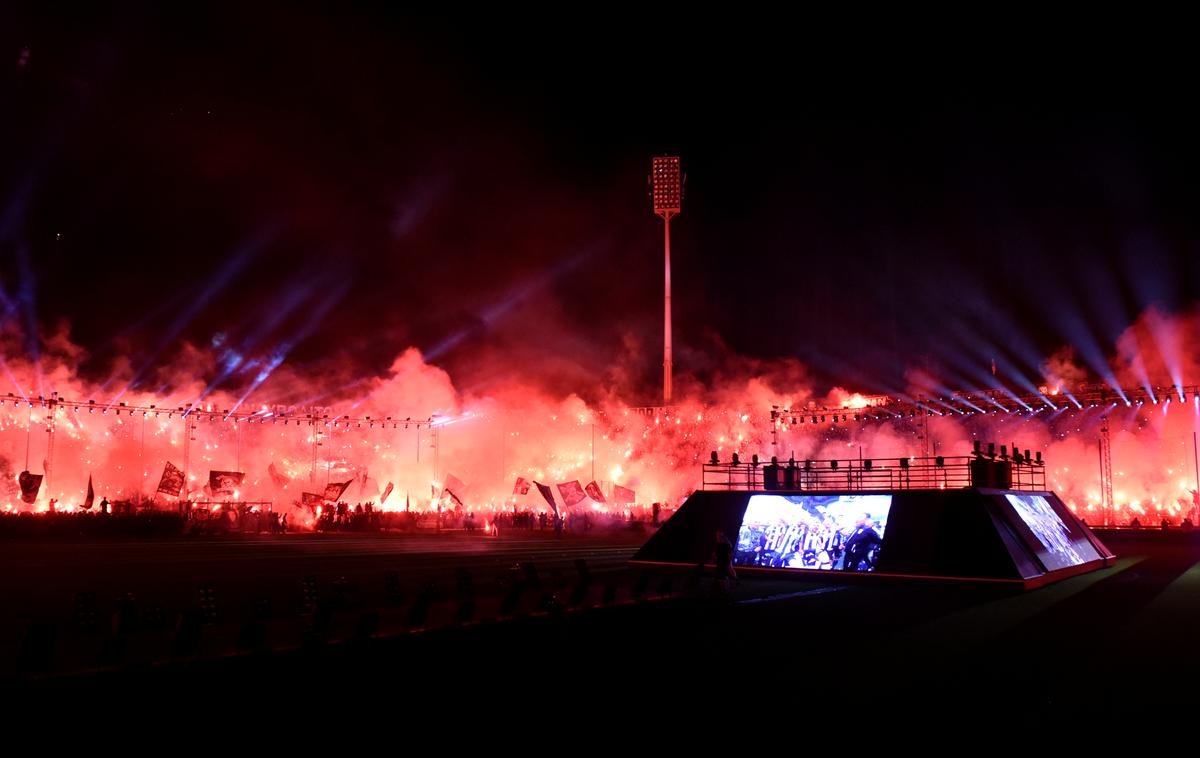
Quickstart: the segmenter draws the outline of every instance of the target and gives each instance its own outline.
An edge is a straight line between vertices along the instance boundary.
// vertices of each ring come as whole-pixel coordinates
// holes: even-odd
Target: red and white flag
[[[388,482],[388,483],[380,498],[380,503],[383,504],[394,489],[394,486],[392,482]]]
[[[585,491],[577,479],[570,482],[557,484],[557,486],[566,506],[570,507],[577,504],[586,498]]]
[[[586,494],[592,499],[597,502],[603,503],[607,502],[598,484],[594,480],[585,487]]]
[[[530,489],[530,483],[522,477],[517,477],[513,491],[513,495],[527,495]]]

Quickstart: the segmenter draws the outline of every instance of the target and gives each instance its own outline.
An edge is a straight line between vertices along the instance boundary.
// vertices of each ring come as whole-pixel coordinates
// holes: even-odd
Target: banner
[[[328,501],[335,502],[339,500],[345,491],[354,480],[353,479],[340,483],[331,483],[326,486],[323,494],[323,498]]]
[[[618,485],[614,485],[613,496],[614,502],[620,504],[631,504],[636,502],[636,493],[632,490]]]
[[[165,467],[156,492],[177,497],[181,496],[184,488],[184,474],[182,470],[178,468],[168,461]]]
[[[89,475],[88,485],[86,498],[81,506],[84,510],[90,510],[94,502],[94,491],[92,477],[93,476]]]
[[[269,464],[268,471],[270,477],[274,485],[281,488],[286,486],[290,483],[290,479],[286,476],[280,473],[276,468],[273,462]]]
[[[245,472],[223,471],[216,471],[210,470],[209,483],[209,489],[212,497],[233,497],[237,488],[243,483]]]
[[[36,475],[32,474],[28,471],[22,471],[19,475],[18,480],[21,491],[21,499],[25,502],[31,504],[35,502],[43,479],[43,475]]]
[[[392,482],[388,482],[388,483],[380,498],[380,504],[382,505],[387,499],[393,490],[394,486]]]
[[[518,477],[514,486],[513,495],[527,495],[530,489],[530,482],[522,477]]]
[[[324,501],[320,495],[313,493],[303,492],[301,503],[303,507],[306,507],[315,512],[316,508],[322,505]]]
[[[549,486],[539,483],[535,481],[534,484],[549,504],[556,516],[558,512],[557,506],[554,500],[553,493]]]
[[[597,502],[603,503],[607,502],[598,484],[594,480],[585,487],[586,494],[592,499]]]
[[[569,482],[557,484],[557,486],[566,506],[573,506],[585,499],[586,495],[583,488],[578,480]]]

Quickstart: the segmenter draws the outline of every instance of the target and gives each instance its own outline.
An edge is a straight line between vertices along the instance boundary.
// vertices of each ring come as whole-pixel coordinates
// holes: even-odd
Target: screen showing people
[[[1038,551],[1039,558],[1048,570],[1080,565],[1088,561],[1099,559],[1100,555],[1079,529],[1072,530],[1055,511],[1052,505],[1044,496],[1028,494],[1006,494],[1005,496],[1023,522],[1031,531],[1044,549]]]
[[[814,496],[752,495],[749,500],[738,535],[734,563],[739,566],[861,572],[873,571],[881,549],[891,500],[891,495],[850,495]]]

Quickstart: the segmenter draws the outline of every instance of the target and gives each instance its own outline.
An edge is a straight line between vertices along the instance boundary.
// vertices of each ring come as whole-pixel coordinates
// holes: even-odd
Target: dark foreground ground
[[[442,707],[574,711],[585,707],[620,716],[682,709],[696,713],[734,709],[908,709],[941,714],[1004,711],[1127,719],[1195,712],[1200,689],[1200,534],[1150,532],[1103,535],[1120,558],[1114,567],[1024,594],[966,583],[821,583],[742,580],[727,597],[715,597],[709,579],[693,573],[647,575],[625,566],[644,534],[555,538],[535,533],[503,537],[319,535],[188,541],[4,544],[0,551],[0,682],[21,699],[78,703],[159,701],[309,704],[372,701],[415,712]]]

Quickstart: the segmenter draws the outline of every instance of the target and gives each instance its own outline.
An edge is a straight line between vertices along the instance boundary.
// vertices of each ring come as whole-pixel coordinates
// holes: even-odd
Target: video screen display
[[[851,495],[829,496],[794,495],[752,495],[749,500],[738,535],[734,563],[738,566],[862,572],[873,571],[881,548],[892,498],[888,495]]]
[[[1007,499],[1021,519],[1041,544],[1043,550],[1038,550],[1038,556],[1047,569],[1051,570],[1079,565],[1101,557],[1080,530],[1072,528],[1065,523],[1043,495],[1029,495],[1005,494]]]

